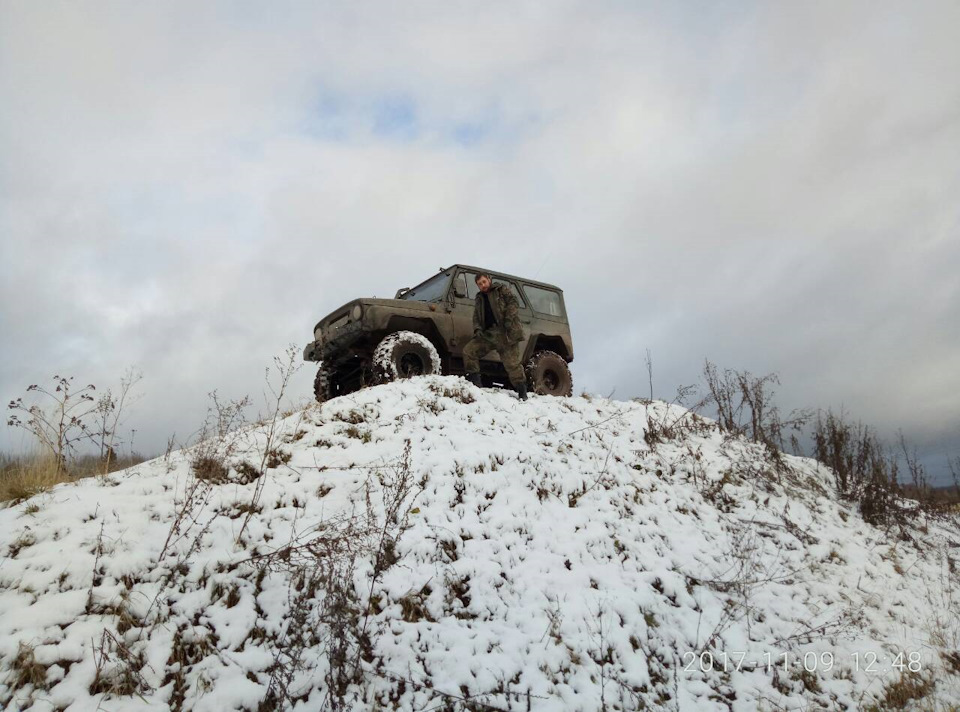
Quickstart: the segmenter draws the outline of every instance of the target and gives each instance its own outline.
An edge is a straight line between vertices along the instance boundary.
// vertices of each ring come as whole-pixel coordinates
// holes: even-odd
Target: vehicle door
[[[476,272],[460,270],[455,277],[450,292],[453,305],[452,313],[455,336],[455,343],[452,350],[461,356],[463,347],[473,336],[473,324],[474,300],[478,289],[475,282]]]

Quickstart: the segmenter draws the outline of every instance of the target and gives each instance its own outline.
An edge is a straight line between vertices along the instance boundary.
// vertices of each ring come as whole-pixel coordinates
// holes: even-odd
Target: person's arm
[[[503,309],[502,317],[504,321],[503,325],[507,333],[513,336],[516,341],[522,339],[523,333],[518,311],[519,311],[519,304],[515,295],[508,289],[504,289],[502,305]]]
[[[473,317],[473,331],[475,336],[482,331],[482,306],[481,302],[482,298],[482,294],[478,293],[475,299],[475,305]]]
[[[504,312],[503,317],[505,322],[506,322],[513,318],[518,318],[518,312],[519,306],[518,301],[513,293],[508,289],[504,289],[502,293],[503,295],[503,302]]]

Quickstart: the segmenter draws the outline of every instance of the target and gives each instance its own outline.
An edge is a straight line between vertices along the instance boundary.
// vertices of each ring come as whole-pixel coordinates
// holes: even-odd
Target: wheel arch
[[[561,336],[539,334],[535,334],[530,337],[523,355],[523,361],[526,362],[537,352],[547,350],[552,351],[556,353],[567,361],[571,361],[572,359],[566,344]]]

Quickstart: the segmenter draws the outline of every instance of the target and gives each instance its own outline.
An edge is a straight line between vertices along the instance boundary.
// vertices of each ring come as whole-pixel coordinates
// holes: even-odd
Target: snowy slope
[[[97,480],[80,481],[0,512],[0,702],[8,709],[53,710],[403,709],[684,710],[887,709],[909,682],[925,704],[960,704],[960,606],[957,594],[960,534],[954,524],[929,522],[908,541],[870,526],[831,493],[830,474],[811,460],[788,457],[779,469],[757,445],[722,437],[711,423],[668,404],[535,396],[525,405],[508,393],[476,389],[455,377],[428,377],[367,389],[284,418],[271,444],[269,423]],[[654,424],[686,426],[658,441]],[[254,478],[262,461],[269,466],[263,479]]]

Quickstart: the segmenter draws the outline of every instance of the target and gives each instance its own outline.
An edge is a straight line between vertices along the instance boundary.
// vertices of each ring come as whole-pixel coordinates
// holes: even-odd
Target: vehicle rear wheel
[[[529,388],[534,392],[541,395],[571,396],[573,387],[573,380],[567,362],[559,355],[552,351],[545,350],[535,353],[525,367]]]
[[[374,371],[377,382],[382,383],[419,375],[432,375],[439,374],[441,370],[439,354],[434,346],[426,337],[412,331],[399,331],[385,337],[376,348],[373,358]]]

